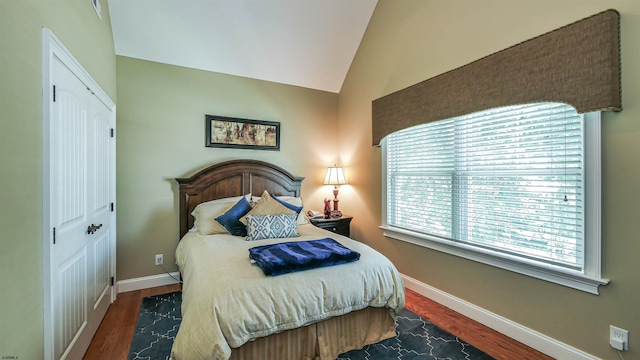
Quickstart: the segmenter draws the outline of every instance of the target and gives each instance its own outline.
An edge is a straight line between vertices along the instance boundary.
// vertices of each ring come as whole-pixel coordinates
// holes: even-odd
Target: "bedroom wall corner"
[[[175,264],[175,250],[179,240],[178,201],[178,188],[174,178],[189,176],[200,169],[217,162],[243,158],[262,160],[273,163],[305,179],[302,184],[302,195],[306,208],[320,209],[322,198],[330,195],[330,189],[322,186],[326,167],[335,162],[338,145],[334,130],[337,126],[337,94],[292,86],[117,56],[118,111],[117,120],[117,174],[118,234],[117,265],[118,281],[132,280],[178,270]],[[205,147],[205,114],[281,122],[280,151],[210,148]],[[154,254],[164,254],[164,269],[154,265]]]
[[[351,230],[356,239],[368,243],[389,257],[401,272],[438,290],[456,297],[599,358],[617,360],[618,354],[608,345],[607,336],[610,323],[638,334],[640,313],[635,303],[640,297],[640,264],[636,259],[640,249],[640,242],[634,240],[637,236],[637,215],[640,211],[640,164],[633,156],[640,151],[640,91],[640,41],[640,2],[613,0],[604,4],[597,0],[551,0],[514,2],[506,0],[488,0],[481,3],[471,0],[443,1],[409,0],[405,1],[379,0],[339,96],[340,134],[350,134],[340,138],[340,154],[347,159],[342,164],[349,169],[351,191],[340,192],[341,202],[354,217]],[[520,42],[602,11],[615,7],[621,14],[623,111],[619,113],[604,112],[602,122],[603,276],[613,280],[609,285],[600,287],[600,295],[589,294],[385,237],[379,228],[381,215],[381,149],[371,146],[371,101],[380,97],[453,69]],[[625,358],[638,358],[637,351],[624,352]]]
[[[44,358],[43,333],[44,321],[43,317],[42,184],[43,163],[42,64],[42,27],[50,28],[112,99],[116,98],[115,54],[107,0],[102,0],[102,22],[97,16],[90,2],[83,0],[58,1],[36,0],[1,0],[0,5],[0,106],[2,112],[0,123],[0,181],[2,185],[0,207],[1,211],[0,222],[1,239],[0,244],[0,262],[3,275],[0,285],[3,290],[0,320],[0,354],[3,358],[40,359]]]

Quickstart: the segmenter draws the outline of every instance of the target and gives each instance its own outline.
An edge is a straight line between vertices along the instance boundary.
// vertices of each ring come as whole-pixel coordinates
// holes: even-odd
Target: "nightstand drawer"
[[[350,224],[352,217],[348,216],[344,216],[340,218],[320,219],[314,219],[310,220],[312,224],[318,227],[332,232],[338,234],[345,236],[350,237]]]
[[[350,231],[350,227],[349,224],[337,223],[320,223],[316,225],[317,227],[325,229],[335,233],[340,234],[345,236],[349,236]]]

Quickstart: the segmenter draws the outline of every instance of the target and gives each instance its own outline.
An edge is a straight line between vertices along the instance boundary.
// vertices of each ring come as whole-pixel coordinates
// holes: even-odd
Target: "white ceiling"
[[[378,0],[108,0],[116,54],[129,57],[304,87],[338,93],[350,66]]]

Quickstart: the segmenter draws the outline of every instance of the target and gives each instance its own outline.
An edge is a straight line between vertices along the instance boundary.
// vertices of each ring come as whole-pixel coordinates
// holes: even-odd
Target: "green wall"
[[[231,159],[246,158],[262,160],[274,163],[305,179],[301,188],[306,208],[322,208],[322,198],[331,196],[331,186],[321,186],[327,167],[336,161],[337,94],[140,60],[117,56],[118,113],[117,118],[117,212],[118,232],[117,255],[117,279],[129,279],[162,273],[162,269],[154,265],[154,254],[164,253],[165,270],[176,271],[174,253],[179,239],[178,204],[177,184],[173,178],[189,176],[207,165]],[[281,122],[280,151],[209,148],[205,147],[205,114]]]
[[[90,2],[86,0],[0,0],[0,163],[2,167],[0,174],[0,270],[2,274],[0,286],[3,292],[1,297],[0,330],[0,356],[17,356],[21,359],[39,359],[43,357],[42,207],[42,131],[42,27],[50,28],[114,101],[116,96],[115,55],[107,1],[101,0],[103,13],[101,22],[97,16]]]
[[[340,154],[345,158],[344,165],[350,169],[352,193],[341,196],[341,202],[352,204],[358,220],[351,232],[358,238],[370,244],[390,257],[401,272],[429,285],[596,356],[608,359],[620,358],[608,343],[609,324],[630,330],[630,351],[623,354],[625,359],[640,359],[637,335],[640,331],[640,271],[638,231],[640,208],[640,163],[636,157],[640,152],[640,63],[640,2],[627,0],[598,1],[548,0],[526,1],[498,0],[402,0],[379,0],[364,37],[339,96],[340,133],[358,134],[340,140]],[[612,280],[609,285],[600,287],[600,295],[593,295],[399,241],[385,238],[377,227],[381,218],[381,164],[380,149],[371,145],[371,101],[375,99],[468,63],[515,44],[604,10],[615,7],[621,14],[623,112],[602,114],[602,214],[603,276]]]

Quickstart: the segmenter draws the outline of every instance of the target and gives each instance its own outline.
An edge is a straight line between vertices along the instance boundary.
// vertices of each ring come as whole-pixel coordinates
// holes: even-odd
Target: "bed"
[[[207,167],[189,178],[178,178],[181,240],[176,251],[176,258],[183,280],[182,323],[172,348],[172,359],[335,359],[339,354],[395,336],[394,317],[404,305],[404,287],[399,273],[387,258],[364,244],[310,225],[303,214],[283,215],[293,219],[298,236],[283,238],[265,238],[246,242],[257,233],[250,230],[246,238],[221,232],[203,233],[202,208],[221,207],[235,205],[250,199],[252,204],[264,197],[263,204],[274,198],[299,206],[302,179],[275,165],[258,160],[232,160]],[[360,254],[359,260],[343,264],[266,277],[261,269],[249,261],[249,251],[252,247],[285,242],[310,241],[327,237]]]

